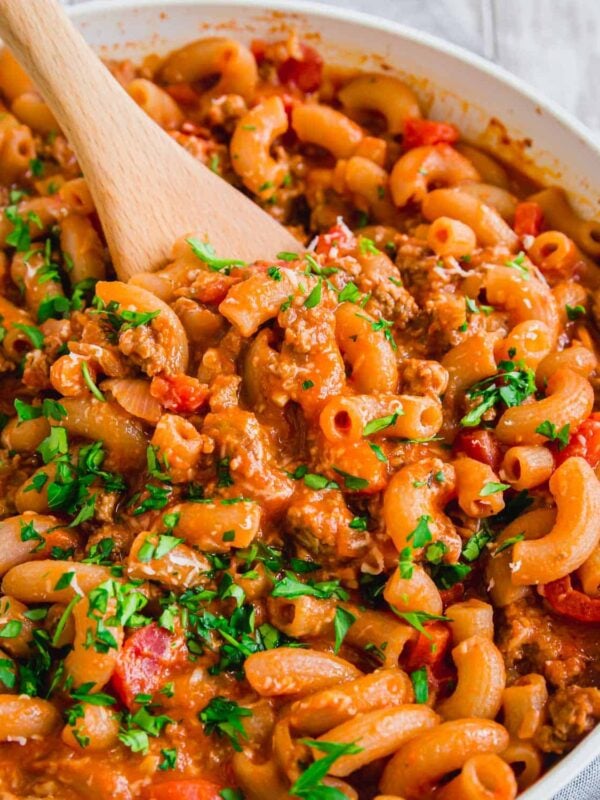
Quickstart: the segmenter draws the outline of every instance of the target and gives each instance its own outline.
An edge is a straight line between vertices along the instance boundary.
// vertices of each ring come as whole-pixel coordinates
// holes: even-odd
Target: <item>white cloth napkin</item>
[[[554,800],[599,800],[600,796],[600,758],[597,758],[564,788],[555,796]]]

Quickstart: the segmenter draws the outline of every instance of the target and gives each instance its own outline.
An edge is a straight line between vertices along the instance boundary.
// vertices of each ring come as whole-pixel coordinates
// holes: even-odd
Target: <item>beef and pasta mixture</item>
[[[259,203],[298,236],[298,248],[250,265],[212,248],[202,224],[174,244],[172,259],[161,271],[116,281],[94,206],[74,154],[33,85],[5,50],[0,56],[1,419],[0,504],[0,797],[4,800],[283,800],[511,800],[582,739],[600,717],[600,481],[600,413],[594,412],[599,349],[600,225],[578,218],[561,189],[535,187],[471,144],[450,123],[425,118],[415,94],[390,73],[373,75],[328,67],[313,48],[294,38],[246,45],[224,38],[204,39],[138,68],[127,62],[109,65],[130,96],[188,152]]]

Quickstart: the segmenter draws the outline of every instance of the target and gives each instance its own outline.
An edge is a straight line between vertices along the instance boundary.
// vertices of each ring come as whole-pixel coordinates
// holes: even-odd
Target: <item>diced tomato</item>
[[[538,203],[534,202],[521,202],[516,207],[514,221],[514,231],[519,236],[529,235],[533,236],[537,236],[541,231],[544,219],[542,210]]]
[[[179,83],[166,86],[164,90],[178,103],[182,105],[193,105],[197,103],[199,99],[199,95],[192,87],[190,83]]]
[[[444,608],[463,599],[465,588],[463,582],[458,582],[448,589],[441,589],[440,594]]]
[[[600,412],[595,412],[589,416],[570,437],[567,446],[562,450],[555,449],[555,457],[557,464],[561,464],[568,458],[574,456],[580,456],[587,460],[590,465],[595,469],[600,463]]]
[[[302,59],[289,58],[282,63],[278,69],[278,76],[281,83],[293,85],[304,92],[312,92],[317,90],[320,85],[322,77],[323,64],[323,60],[315,49],[303,43],[300,46],[302,53]]]
[[[143,795],[144,800],[221,800],[220,793],[224,787],[206,779],[196,778],[197,779],[168,781],[151,786],[145,789]]]
[[[332,249],[337,249],[337,255],[343,255],[355,249],[357,245],[356,238],[350,229],[340,220],[340,221],[327,232],[319,235],[315,250],[317,254],[329,256]]]
[[[492,431],[481,429],[463,430],[458,433],[453,445],[453,455],[463,454],[471,458],[486,464],[496,470],[499,468],[503,456],[501,447]]]
[[[600,598],[593,598],[578,590],[572,588],[570,575],[562,578],[540,587],[540,592],[554,611],[573,620],[588,623],[600,623]]]
[[[168,632],[154,623],[136,630],[125,642],[119,656],[112,679],[114,691],[128,708],[133,708],[137,694],[154,694],[166,680],[171,670],[187,661],[188,652],[182,635]]]
[[[258,65],[259,65],[264,61],[267,47],[266,41],[257,39],[252,41],[250,45],[250,49]]]
[[[417,640],[408,644],[407,649],[408,656],[406,666],[407,671],[413,671],[423,666],[429,666],[434,673],[437,667],[443,660],[450,641],[450,632],[448,626],[442,622],[433,622],[425,626],[426,634],[420,632]]]
[[[432,145],[440,143],[453,143],[457,141],[459,137],[459,133],[456,127],[448,123],[418,118],[412,118],[406,120],[404,124],[404,133],[403,144],[407,149],[425,145]]]
[[[209,395],[208,387],[196,378],[182,374],[172,376],[163,375],[153,377],[150,387],[151,395],[157,399],[165,409],[179,413],[192,413],[197,411],[207,402]]]

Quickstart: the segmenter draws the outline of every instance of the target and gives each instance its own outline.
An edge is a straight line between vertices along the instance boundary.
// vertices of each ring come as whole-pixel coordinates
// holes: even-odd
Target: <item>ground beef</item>
[[[548,704],[548,723],[542,726],[536,736],[536,744],[545,752],[561,754],[573,748],[596,724],[600,719],[600,690],[596,688],[571,685],[557,691]]]

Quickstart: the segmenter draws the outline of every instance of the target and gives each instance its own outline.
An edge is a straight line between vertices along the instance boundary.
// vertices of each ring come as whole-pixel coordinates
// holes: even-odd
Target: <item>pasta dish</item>
[[[0,52],[0,441],[0,799],[8,800],[512,800],[582,739],[600,719],[600,414],[597,409],[600,224],[579,218],[560,187],[542,188],[463,138],[454,124],[427,118],[414,92],[390,72],[374,75],[327,65],[314,48],[294,37],[245,45],[223,36],[198,40],[162,58],[108,63],[127,93],[192,156],[247,194],[298,237],[298,249],[250,265],[214,248],[199,227],[174,243],[170,263],[124,282],[116,280],[94,204],[73,152],[35,87],[7,50]]]

